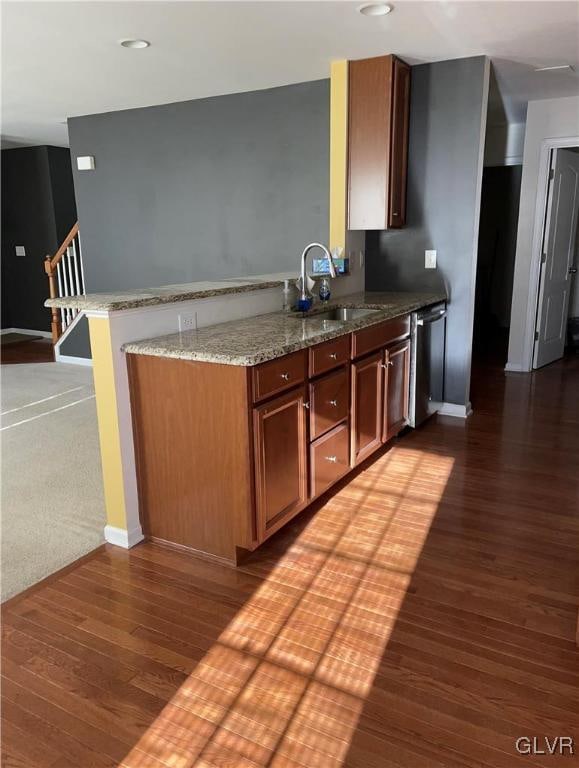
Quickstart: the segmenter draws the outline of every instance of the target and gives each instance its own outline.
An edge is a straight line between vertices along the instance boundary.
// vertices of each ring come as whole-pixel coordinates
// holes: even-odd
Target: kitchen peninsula
[[[253,549],[292,516],[305,507],[346,471],[378,448],[386,437],[384,403],[388,403],[386,380],[406,381],[408,337],[408,321],[396,336],[402,346],[396,355],[388,327],[416,310],[445,299],[442,294],[364,293],[361,270],[334,280],[331,307],[355,309],[346,320],[321,318],[319,305],[308,319],[281,312],[283,281],[296,273],[282,273],[47,300],[49,308],[73,307],[86,314],[89,321],[107,521],[104,533],[107,542],[129,548],[148,535],[235,564],[242,549]],[[366,347],[353,346],[361,333],[373,338]],[[274,488],[262,479],[270,475],[285,479]],[[276,360],[292,363],[292,369],[275,372]],[[267,450],[258,454],[255,442],[261,434]],[[270,411],[280,396],[286,406],[276,413]],[[319,367],[319,356],[326,347],[329,359]],[[147,390],[150,403],[143,400],[141,384]],[[346,413],[330,403],[348,404]],[[286,447],[281,456],[269,445]],[[327,404],[335,413],[322,413]],[[163,519],[152,523],[157,511]],[[333,460],[318,459],[319,452]],[[174,333],[187,325],[191,330]]]
[[[384,294],[358,293],[316,308],[306,316],[294,313],[275,312],[125,344],[128,363],[141,521],[145,535],[235,565],[244,551],[253,550],[372,453],[399,433],[407,423],[410,355],[410,313],[446,299],[441,294]]]

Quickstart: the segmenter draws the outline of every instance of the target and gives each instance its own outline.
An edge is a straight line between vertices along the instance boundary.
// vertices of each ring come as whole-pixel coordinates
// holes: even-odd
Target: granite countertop
[[[211,297],[277,287],[282,287],[285,279],[295,280],[297,275],[293,272],[238,278],[231,278],[213,281],[203,281],[150,288],[130,290],[116,293],[100,293],[54,298],[45,301],[45,307],[68,308],[89,311],[117,311]]]
[[[402,315],[447,299],[444,293],[380,293],[366,292],[337,299],[324,306],[317,305],[305,318],[302,314],[277,312],[227,322],[198,329],[125,344],[122,348],[125,353],[244,366],[252,366],[377,323]],[[374,309],[379,311],[350,321],[316,320],[316,314],[334,306]]]

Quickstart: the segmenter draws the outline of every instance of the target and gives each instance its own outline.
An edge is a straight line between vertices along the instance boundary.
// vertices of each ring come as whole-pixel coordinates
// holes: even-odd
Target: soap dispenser
[[[293,281],[289,279],[284,279],[283,296],[283,312],[289,312],[292,310],[295,303],[296,291],[295,286]]]

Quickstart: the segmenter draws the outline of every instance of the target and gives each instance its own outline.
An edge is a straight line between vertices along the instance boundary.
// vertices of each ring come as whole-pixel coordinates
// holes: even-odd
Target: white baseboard
[[[514,372],[518,373],[529,372],[527,368],[517,363],[507,362],[504,369],[507,372]]]
[[[17,333],[27,335],[35,336],[39,336],[50,339],[52,338],[51,332],[36,330],[17,328],[13,328],[0,329],[0,335],[11,333]]]
[[[60,354],[60,353],[57,349],[55,352],[55,361],[60,363],[64,363],[92,367],[93,363],[92,358],[85,358]]]
[[[469,401],[466,405],[462,405],[446,402],[441,405],[438,411],[438,415],[448,416],[465,419],[469,417],[473,412],[471,403]]]
[[[107,525],[104,529],[104,534],[105,540],[109,543],[123,548],[128,549],[134,546],[144,539],[144,535],[140,526],[130,531],[113,526]]]

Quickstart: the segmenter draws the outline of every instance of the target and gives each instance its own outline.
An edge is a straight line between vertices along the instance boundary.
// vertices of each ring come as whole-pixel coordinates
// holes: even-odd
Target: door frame
[[[533,234],[531,256],[531,270],[529,278],[529,289],[528,293],[524,340],[524,354],[525,366],[523,370],[529,372],[533,370],[533,362],[536,322],[538,308],[542,250],[546,221],[548,198],[549,177],[551,150],[579,146],[579,136],[572,137],[544,139],[541,143]]]

